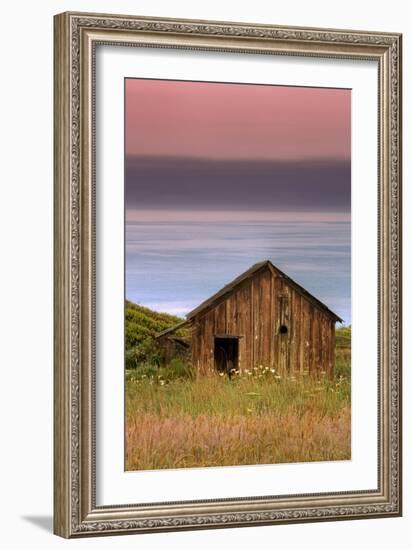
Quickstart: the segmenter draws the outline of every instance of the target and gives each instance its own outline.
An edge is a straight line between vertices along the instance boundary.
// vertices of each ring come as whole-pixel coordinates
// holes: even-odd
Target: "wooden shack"
[[[332,378],[335,364],[335,323],[343,321],[326,306],[269,261],[264,261],[254,265],[188,314],[184,323],[191,326],[191,353],[193,366],[202,374],[218,371],[227,373],[267,367],[282,375],[304,372],[314,374],[324,372]],[[172,334],[176,327],[162,332],[162,337]]]
[[[178,358],[185,361],[190,360],[191,339],[170,334],[166,334],[165,336],[158,336],[157,338],[162,364],[166,367],[170,365],[173,359]]]

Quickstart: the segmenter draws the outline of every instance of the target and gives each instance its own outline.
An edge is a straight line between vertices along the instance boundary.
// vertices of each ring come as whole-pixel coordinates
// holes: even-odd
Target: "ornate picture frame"
[[[82,13],[63,13],[54,17],[54,109],[54,203],[55,258],[54,270],[54,533],[67,538],[95,535],[155,532],[380,517],[395,517],[401,515],[401,133],[401,34],[392,33],[287,27],[226,22],[183,20]],[[210,499],[143,503],[136,494],[136,504],[99,505],[96,498],[96,290],[96,196],[95,121],[96,48],[101,45],[160,48],[191,51],[236,52],[240,55],[260,54],[348,60],[369,60],[377,63],[378,131],[377,141],[378,221],[378,335],[377,339],[378,411],[377,488],[337,492]]]

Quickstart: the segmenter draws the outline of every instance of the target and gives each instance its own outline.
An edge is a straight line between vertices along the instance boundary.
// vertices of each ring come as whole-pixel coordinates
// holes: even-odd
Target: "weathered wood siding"
[[[239,337],[239,369],[244,370],[262,366],[274,369],[281,375],[307,372],[313,374],[325,371],[329,376],[333,376],[335,351],[335,321],[320,308],[299,292],[282,277],[268,269],[264,269],[241,283],[230,293],[219,300],[193,319],[192,354],[193,363],[200,373],[205,374],[214,370],[214,337],[223,335]],[[281,333],[279,328],[283,325],[288,328],[286,333]]]

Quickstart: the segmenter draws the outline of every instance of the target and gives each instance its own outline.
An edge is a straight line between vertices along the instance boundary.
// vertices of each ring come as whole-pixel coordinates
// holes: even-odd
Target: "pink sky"
[[[132,79],[126,79],[126,154],[146,156],[177,156],[254,159],[259,158],[288,160],[321,158],[350,159],[350,90],[273,86]]]

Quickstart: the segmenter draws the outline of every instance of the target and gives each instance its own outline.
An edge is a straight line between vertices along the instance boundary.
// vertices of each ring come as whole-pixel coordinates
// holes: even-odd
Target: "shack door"
[[[222,372],[230,376],[233,371],[238,369],[239,355],[239,339],[236,337],[215,337],[214,342],[214,355],[215,367],[218,372]]]

